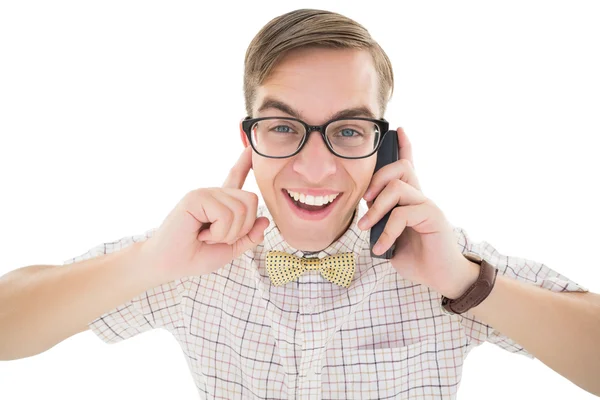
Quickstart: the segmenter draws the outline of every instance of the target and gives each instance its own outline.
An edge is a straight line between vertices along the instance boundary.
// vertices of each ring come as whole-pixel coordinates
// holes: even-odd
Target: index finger
[[[237,161],[231,169],[226,179],[223,184],[222,188],[230,188],[241,189],[252,166],[252,150],[251,146],[247,146],[243,151],[241,155]]]
[[[412,165],[414,170],[414,164],[412,152],[412,146],[406,134],[400,126],[397,130],[398,143],[399,149],[399,159],[405,159],[409,160]]]

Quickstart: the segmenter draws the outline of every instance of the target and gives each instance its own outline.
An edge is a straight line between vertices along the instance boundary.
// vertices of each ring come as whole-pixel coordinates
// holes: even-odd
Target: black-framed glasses
[[[375,153],[379,148],[389,128],[389,123],[384,119],[375,119],[359,117],[336,119],[319,126],[312,126],[299,119],[288,117],[268,117],[254,118],[246,117],[242,122],[242,127],[253,149],[262,156],[272,158],[285,158],[293,156],[300,152],[307,141],[308,135],[313,131],[319,131],[329,150],[338,157],[349,159],[358,159],[368,157]]]

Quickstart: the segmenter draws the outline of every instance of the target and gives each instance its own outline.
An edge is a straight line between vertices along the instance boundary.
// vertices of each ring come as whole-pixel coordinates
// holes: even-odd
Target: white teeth
[[[334,201],[334,200],[340,193],[335,194],[320,196],[306,195],[302,193],[295,192],[287,190],[288,194],[296,201],[299,201],[305,204],[319,206],[327,204]]]

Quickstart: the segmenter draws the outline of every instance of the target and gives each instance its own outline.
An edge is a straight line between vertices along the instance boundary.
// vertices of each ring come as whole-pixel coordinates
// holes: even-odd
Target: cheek
[[[256,181],[261,191],[269,190],[272,188],[275,177],[277,176],[285,164],[277,160],[266,158],[253,153],[252,160],[252,166]]]
[[[352,162],[346,163],[345,168],[348,174],[351,178],[358,190],[362,190],[366,189],[370,183],[371,179],[373,175],[373,171],[375,167],[376,159],[371,160],[371,158],[359,161],[357,160],[347,160]]]

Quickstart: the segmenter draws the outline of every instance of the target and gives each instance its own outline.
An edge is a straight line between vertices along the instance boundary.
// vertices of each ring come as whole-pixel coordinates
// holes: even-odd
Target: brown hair
[[[264,82],[278,61],[289,51],[303,47],[347,48],[364,49],[368,50],[372,55],[379,79],[379,97],[381,116],[382,118],[393,91],[394,82],[391,62],[384,51],[363,26],[349,18],[334,12],[312,9],[299,9],[276,17],[266,24],[257,34],[250,43],[246,52],[244,67],[244,89],[245,103],[247,115],[252,116],[252,108],[256,93],[256,88]]]

